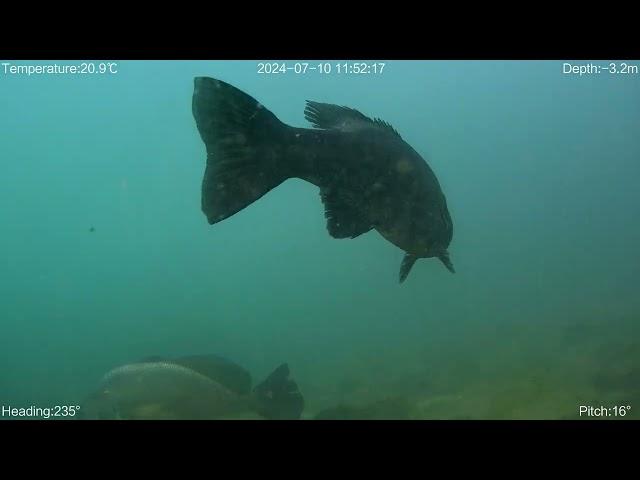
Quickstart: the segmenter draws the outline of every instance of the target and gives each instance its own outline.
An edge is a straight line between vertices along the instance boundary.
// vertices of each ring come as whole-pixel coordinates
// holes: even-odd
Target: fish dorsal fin
[[[327,221],[327,229],[330,235],[334,238],[340,239],[347,238],[354,238],[371,230],[372,226],[370,222],[366,219],[355,203],[348,200],[348,196],[342,195],[328,188],[325,188],[320,191],[322,201],[325,208],[325,217]]]
[[[400,137],[399,133],[387,122],[378,118],[371,119],[357,110],[348,107],[312,101],[307,101],[304,113],[305,119],[311,123],[315,128],[324,129],[335,129],[345,131],[352,131],[367,128],[375,128],[386,131]]]
[[[379,118],[374,118],[373,123],[379,128],[386,130],[391,133],[392,133],[400,138],[401,138],[400,134],[395,129],[392,125],[385,121]]]
[[[204,355],[193,355],[181,357],[172,360],[172,363],[188,368],[201,374],[219,383],[231,391],[240,395],[247,394],[251,391],[252,381],[250,373],[242,367],[218,355],[206,354]]]
[[[400,270],[399,279],[400,283],[404,282],[412,268],[415,263],[419,257],[414,255],[406,253],[404,257],[401,266]]]

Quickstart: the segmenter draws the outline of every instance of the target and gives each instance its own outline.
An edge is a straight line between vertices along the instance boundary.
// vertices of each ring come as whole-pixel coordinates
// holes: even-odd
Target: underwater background
[[[579,418],[578,406],[631,406],[625,419],[637,418],[640,407],[640,254],[640,74],[563,75],[563,61],[386,61],[382,74],[348,74],[333,72],[258,74],[258,61],[117,61],[117,73],[89,75],[11,75],[0,69],[0,167],[0,404],[12,407],[78,405],[110,368],[151,355],[220,354],[248,368],[256,382],[286,361],[306,400],[304,419],[329,408],[347,405],[360,408],[345,418],[498,419]],[[348,106],[388,122],[428,161],[443,187],[455,228],[449,251],[457,272],[453,276],[436,259],[418,261],[405,284],[397,283],[403,252],[373,231],[349,241],[329,237],[317,187],[292,178],[226,221],[210,226],[200,208],[200,191],[206,155],[191,113],[194,76],[215,76],[250,94],[289,126],[308,127],[303,115],[305,99]],[[81,62],[10,61],[19,65],[76,64]]]

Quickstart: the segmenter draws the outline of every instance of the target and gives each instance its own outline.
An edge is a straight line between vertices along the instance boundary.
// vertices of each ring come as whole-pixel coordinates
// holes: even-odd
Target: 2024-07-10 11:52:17
[[[297,62],[292,64],[285,62],[259,62],[256,67],[258,74],[284,74],[288,73],[303,74],[313,73],[328,74],[334,73],[341,74],[366,75],[369,74],[381,74],[385,71],[386,63],[382,62],[340,62],[336,63],[326,62],[315,63],[307,62]]]

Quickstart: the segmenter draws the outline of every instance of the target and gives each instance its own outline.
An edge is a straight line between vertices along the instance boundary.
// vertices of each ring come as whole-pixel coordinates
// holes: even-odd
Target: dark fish
[[[249,412],[254,412],[267,419],[299,419],[303,411],[304,401],[295,381],[289,378],[289,367],[284,363],[251,391],[250,374],[237,365],[214,356],[191,356],[173,360],[155,357],[113,369],[104,376],[98,389],[90,395],[81,407],[81,419],[179,419],[183,420],[228,418]]]
[[[406,253],[400,269],[400,282],[404,281],[418,258],[436,257],[453,273],[454,269],[447,250],[452,238],[453,228],[445,197],[434,173],[421,156],[405,142],[392,126],[380,119],[372,119],[351,108],[307,100],[304,117],[316,128],[308,129],[288,126],[252,97],[227,83],[207,77],[195,77],[192,105],[194,118],[207,152],[207,161],[202,186],[202,209],[211,225],[220,222],[246,207],[289,178],[300,178],[318,186],[325,211],[328,231],[333,238],[355,238],[373,229]]]
[[[252,385],[252,379],[251,375],[247,370],[233,362],[223,357],[212,354],[205,354],[201,355],[194,355],[184,356],[173,359],[160,356],[153,356],[142,359],[141,362],[171,362],[189,368],[218,382],[233,392],[241,395],[245,395],[250,393]]]
[[[91,233],[95,232],[95,228],[92,226],[91,228],[90,226],[89,232],[91,232]]]

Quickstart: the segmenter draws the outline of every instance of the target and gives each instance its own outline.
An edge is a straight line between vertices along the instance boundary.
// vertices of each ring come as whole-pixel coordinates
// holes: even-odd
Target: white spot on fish
[[[410,162],[406,159],[402,159],[396,163],[396,169],[398,173],[402,173],[405,174],[410,172],[414,169]]]

